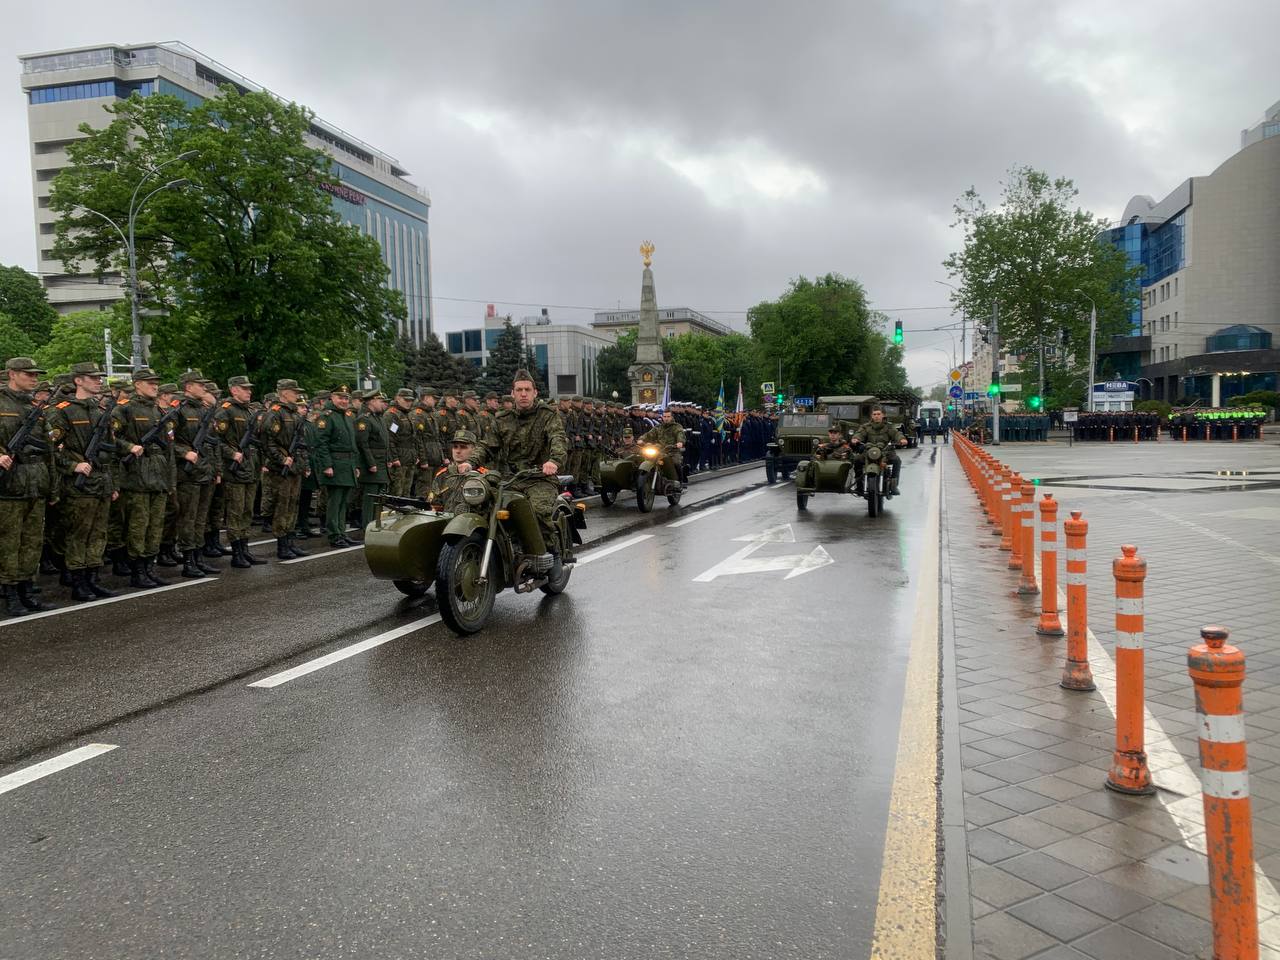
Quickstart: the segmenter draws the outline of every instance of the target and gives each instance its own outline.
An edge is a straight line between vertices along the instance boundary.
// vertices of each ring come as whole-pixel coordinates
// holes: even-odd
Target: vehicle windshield
[[[857,404],[831,404],[827,406],[827,414],[840,420],[857,420],[861,419],[861,406]]]
[[[829,421],[829,416],[825,414],[783,414],[782,421],[782,427],[802,427],[820,429],[825,429]]]

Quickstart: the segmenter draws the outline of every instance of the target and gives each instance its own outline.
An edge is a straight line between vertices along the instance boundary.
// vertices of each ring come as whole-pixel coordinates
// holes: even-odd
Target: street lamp
[[[181,178],[169,181],[147,193],[139,200],[138,195],[144,185],[163,168],[171,164],[192,159],[198,155],[198,151],[190,150],[176,156],[148,170],[135,187],[130,200],[127,223],[127,234],[113,219],[102,213],[86,206],[81,206],[85,211],[101,218],[111,225],[124,243],[128,257],[132,329],[131,344],[131,365],[136,370],[142,366],[142,337],[137,290],[137,272],[135,238],[135,228],[137,215],[148,201],[158,193],[182,188],[190,183],[189,179]]]
[[[1090,301],[1091,305],[1089,347],[1089,365],[1087,379],[1088,383],[1087,388],[1086,407],[1088,411],[1093,412],[1094,408],[1094,376],[1095,364],[1097,312],[1095,300],[1083,292],[1080,288],[1076,288],[1074,292],[1079,294]]]

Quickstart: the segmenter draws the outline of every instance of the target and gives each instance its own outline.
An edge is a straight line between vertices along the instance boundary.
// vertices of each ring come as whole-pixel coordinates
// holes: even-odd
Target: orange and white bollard
[[[1060,686],[1067,690],[1090,691],[1096,689],[1088,659],[1087,626],[1086,542],[1088,523],[1082,519],[1082,511],[1072,511],[1070,518],[1063,523],[1066,545],[1065,579],[1066,583],[1068,628],[1067,652]]]
[[[1246,660],[1239,648],[1226,644],[1228,630],[1216,625],[1201,628],[1202,641],[1188,651],[1188,671],[1195,684],[1209,876],[1214,960],[1255,960],[1258,956],[1258,924],[1242,691]]]
[[[1039,591],[1035,574],[1035,507],[1034,486],[1030,484],[1023,484],[1020,489],[1020,518],[1022,569],[1018,591],[1019,595],[1036,595]]]
[[[1133,442],[1138,444],[1139,440],[1139,429],[1136,425],[1133,429]]]
[[[1010,506],[1011,472],[1008,468],[997,462],[998,489],[997,504],[999,512],[999,518],[996,531],[1001,538],[999,546],[1001,550],[1010,550],[1012,545],[1010,534],[1011,528],[1009,521]]]
[[[1135,795],[1150,795],[1154,790],[1144,748],[1145,735],[1144,710],[1143,588],[1147,570],[1145,560],[1137,556],[1137,548],[1132,545],[1122,545],[1122,556],[1112,562],[1116,591],[1115,631],[1116,635],[1116,746],[1105,786],[1115,791]]]
[[[1234,423],[1232,425],[1232,442],[1238,442],[1238,424]]]
[[[1011,570],[1022,570],[1022,545],[1021,522],[1022,497],[1021,490],[1024,481],[1019,474],[1015,473],[1010,476],[1009,492],[1010,496],[1008,504],[1009,518],[1010,556],[1006,567]]]
[[[1039,504],[1040,547],[1042,598],[1041,612],[1036,633],[1042,636],[1057,637],[1065,634],[1058,614],[1057,599],[1057,513],[1058,505],[1051,493],[1045,493]]]

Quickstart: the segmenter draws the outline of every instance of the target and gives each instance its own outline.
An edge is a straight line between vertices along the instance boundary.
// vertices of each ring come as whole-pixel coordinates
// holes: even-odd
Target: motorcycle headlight
[[[463,499],[468,505],[477,506],[484,502],[488,494],[488,489],[487,484],[482,480],[476,479],[472,479],[464,482],[461,491]]]
[[[867,459],[874,461],[878,461],[883,458],[883,450],[878,446],[869,446],[866,453]]]
[[[659,452],[658,448],[654,446],[647,446],[643,448],[643,455],[648,458],[654,458],[658,456]]]

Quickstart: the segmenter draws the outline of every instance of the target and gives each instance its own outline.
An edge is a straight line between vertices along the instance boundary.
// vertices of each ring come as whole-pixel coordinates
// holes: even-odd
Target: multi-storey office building
[[[52,180],[68,163],[66,146],[81,137],[80,124],[104,125],[109,118],[102,106],[131,95],[171,94],[193,106],[218,93],[220,87],[229,83],[243,92],[265,89],[182,43],[166,42],[138,45],[103,45],[22,56],[21,86],[27,97],[38,266],[52,305],[60,311],[106,308],[125,295],[121,276],[65,275],[61,262],[52,258],[56,219],[48,206]],[[378,241],[389,271],[388,284],[404,294],[408,317],[400,332],[419,345],[433,327],[429,217],[430,200],[425,190],[408,181],[408,172],[393,158],[319,118],[313,119],[307,141],[333,158],[333,175],[340,183],[329,192],[338,215]]]
[[[665,338],[678,336],[687,333],[699,333],[714,336],[724,336],[732,332],[730,327],[690,308],[666,308],[658,311],[659,336]],[[622,333],[639,327],[640,311],[635,310],[596,312],[590,326],[599,334],[615,340]]]

